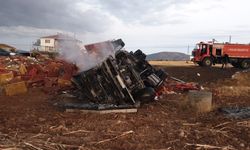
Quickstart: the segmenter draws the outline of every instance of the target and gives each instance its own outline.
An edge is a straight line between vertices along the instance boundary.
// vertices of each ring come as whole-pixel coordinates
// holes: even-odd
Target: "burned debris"
[[[238,107],[231,107],[223,108],[219,108],[218,111],[222,113],[228,117],[228,118],[243,119],[249,119],[250,117],[250,107],[240,107],[236,106]]]
[[[118,103],[125,102],[134,103],[138,100],[144,100],[153,98],[155,94],[155,90],[160,86],[167,77],[166,73],[161,70],[156,70],[149,64],[145,60],[145,55],[139,50],[134,53],[129,53],[125,51],[118,51],[114,57],[110,56],[101,64],[89,70],[83,72],[73,77],[73,82],[82,94],[84,98],[98,102],[110,101]]]
[[[129,52],[120,49],[125,45],[121,40],[116,40],[118,41],[113,41],[114,48],[117,50],[114,56],[110,56],[104,60],[104,61],[93,68],[86,71],[84,71],[73,77],[72,81],[77,88],[80,94],[79,94],[82,100],[86,100],[95,103],[102,104],[109,103],[118,105],[127,104],[134,104],[137,102],[144,102],[148,101],[153,100],[156,95],[156,92],[164,82],[168,75],[161,69],[156,69],[149,64],[146,60],[146,56],[140,49],[135,52]]]

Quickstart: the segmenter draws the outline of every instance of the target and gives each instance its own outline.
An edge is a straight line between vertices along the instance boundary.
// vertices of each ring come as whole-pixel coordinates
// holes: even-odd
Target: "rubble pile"
[[[70,80],[73,75],[78,71],[75,65],[71,64],[59,59],[52,59],[48,57],[40,55],[36,57],[12,56],[8,57],[0,57],[0,85],[7,96],[8,95],[14,95],[26,92],[26,88],[37,87],[47,87],[43,89],[51,87],[59,87],[63,88],[63,87],[71,85],[71,81]],[[13,92],[7,92],[11,90]]]

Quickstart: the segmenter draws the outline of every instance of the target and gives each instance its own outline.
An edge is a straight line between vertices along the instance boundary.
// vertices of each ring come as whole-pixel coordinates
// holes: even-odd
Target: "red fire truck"
[[[250,44],[241,44],[221,43],[207,42],[206,44],[205,42],[201,42],[196,45],[196,47],[192,52],[193,58],[193,62],[199,64],[200,66],[204,66],[209,67],[216,64],[225,63],[230,63],[235,67],[239,68],[246,69],[250,67]]]

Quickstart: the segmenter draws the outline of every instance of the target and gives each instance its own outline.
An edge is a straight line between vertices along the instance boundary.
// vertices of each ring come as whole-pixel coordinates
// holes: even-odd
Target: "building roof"
[[[52,35],[41,37],[42,38],[47,38],[60,39],[73,39],[73,38],[67,35],[61,34],[55,34],[57,35]]]
[[[16,48],[12,46],[6,44],[0,43],[0,48],[4,49],[8,49],[15,50]]]
[[[46,36],[40,38],[51,38],[56,39],[60,36],[56,35],[49,35],[51,36]]]
[[[63,34],[55,34],[57,35],[52,35],[41,37],[42,38],[50,38],[58,40],[62,39],[60,40],[76,40],[76,39],[70,36]]]

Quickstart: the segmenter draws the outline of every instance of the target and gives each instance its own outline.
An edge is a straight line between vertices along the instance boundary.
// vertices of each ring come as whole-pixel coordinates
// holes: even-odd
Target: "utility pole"
[[[231,43],[231,40],[232,38],[230,34],[229,39],[229,43]]]
[[[190,46],[188,44],[188,46],[187,52],[188,56],[190,51],[189,50]]]

